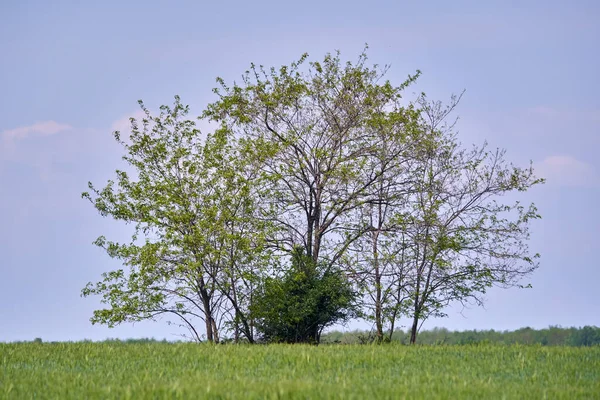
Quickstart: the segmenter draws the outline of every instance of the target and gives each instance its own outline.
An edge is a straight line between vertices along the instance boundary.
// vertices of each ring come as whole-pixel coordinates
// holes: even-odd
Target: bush
[[[267,342],[302,343],[319,343],[322,330],[330,325],[348,320],[356,315],[356,303],[357,295],[347,280],[339,270],[315,264],[312,259],[305,254],[302,248],[297,247],[293,252],[291,269],[280,278],[267,278],[252,305],[251,309],[260,338]]]

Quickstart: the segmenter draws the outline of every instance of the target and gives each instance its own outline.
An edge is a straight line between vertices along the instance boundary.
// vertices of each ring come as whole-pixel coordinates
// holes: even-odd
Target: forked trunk
[[[212,312],[210,301],[210,297],[206,291],[202,289],[201,294],[204,311],[206,331],[207,341],[212,343],[217,342],[218,344],[218,333],[217,329],[216,324],[213,317]]]

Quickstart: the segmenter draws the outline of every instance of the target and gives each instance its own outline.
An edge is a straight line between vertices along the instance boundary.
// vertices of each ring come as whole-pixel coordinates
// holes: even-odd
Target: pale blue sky
[[[441,99],[467,89],[458,111],[460,136],[465,143],[488,141],[492,147],[507,147],[509,159],[522,164],[531,160],[548,183],[523,197],[537,204],[544,218],[533,226],[532,248],[542,254],[540,269],[531,277],[532,290],[492,290],[485,309],[450,310],[450,318],[428,322],[424,327],[443,326],[453,329],[512,329],[524,327],[600,325],[600,264],[597,252],[600,247],[600,161],[596,153],[600,145],[600,23],[600,4],[596,1],[369,1],[305,1],[297,3],[277,1],[20,1],[0,0],[0,308],[0,341],[29,340],[39,336],[46,340],[102,339],[108,337],[151,337],[175,339],[176,330],[161,323],[129,325],[110,330],[87,321],[99,300],[79,298],[82,286],[119,265],[90,243],[100,234],[125,239],[129,230],[113,221],[101,218],[90,205],[79,198],[88,180],[101,184],[111,177],[121,158],[110,131],[123,125],[124,118],[137,112],[136,100],[142,99],[153,109],[179,95],[198,114],[206,103],[215,99],[211,91],[216,75],[234,81],[253,62],[270,66],[289,63],[305,51],[315,58],[339,48],[344,56],[355,60],[366,41],[370,46],[371,61],[391,65],[389,78],[398,83],[408,74],[420,68],[424,75],[413,89]]]

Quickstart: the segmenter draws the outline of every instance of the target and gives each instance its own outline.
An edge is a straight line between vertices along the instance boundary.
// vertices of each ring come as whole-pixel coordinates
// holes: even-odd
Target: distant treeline
[[[567,328],[555,326],[538,330],[527,327],[512,331],[481,330],[451,331],[445,328],[435,328],[431,330],[426,330],[419,333],[419,344],[432,345],[498,344],[517,344],[553,346],[591,346],[600,345],[600,327],[592,326],[586,326],[578,328],[573,327]],[[354,330],[347,332],[334,331],[322,334],[321,344],[367,344],[375,342],[375,334],[371,331]],[[145,344],[158,343],[182,343],[188,340],[167,341],[166,339],[159,340],[152,338],[130,338],[128,339],[105,339],[104,343],[112,342],[117,343]],[[391,341],[410,344],[410,331],[395,330]],[[41,338],[37,338],[32,341],[39,344],[44,342]],[[232,341],[223,341],[222,344],[233,343]],[[91,342],[89,339],[82,342]]]
[[[428,345],[443,344],[471,344],[482,343],[505,344],[538,344],[552,346],[587,346],[600,345],[600,327],[588,326],[580,328],[573,327],[569,328],[552,326],[545,329],[534,329],[527,327],[512,331],[480,330],[453,331],[443,328],[435,328],[431,330],[421,331],[419,335],[419,343]],[[348,332],[333,331],[322,335],[322,343],[339,343],[344,344],[369,343],[376,339],[373,332],[356,330]],[[395,330],[391,340],[408,344],[410,339],[410,331]]]

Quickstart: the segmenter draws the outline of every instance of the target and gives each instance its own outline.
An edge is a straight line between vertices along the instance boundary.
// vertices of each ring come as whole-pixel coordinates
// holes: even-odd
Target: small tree
[[[468,150],[461,147],[450,127],[444,125],[444,120],[459,101],[455,98],[447,108],[439,102],[428,103],[423,96],[420,100],[424,120],[422,126],[432,132],[437,139],[419,155],[420,163],[416,176],[415,190],[409,198],[408,207],[395,217],[400,228],[398,240],[403,242],[405,250],[403,262],[411,267],[405,281],[409,297],[411,325],[411,343],[415,343],[420,323],[430,316],[445,316],[444,309],[451,302],[474,302],[481,305],[487,289],[493,286],[508,287],[520,286],[520,279],[530,274],[537,268],[539,255],[530,253],[528,246],[530,221],[541,218],[533,204],[526,206],[517,201],[511,204],[499,203],[500,197],[515,191],[522,192],[544,181],[535,177],[532,168],[520,168],[507,163],[502,150],[488,151],[485,145]]]
[[[103,280],[94,284],[90,283],[82,291],[83,296],[100,295],[108,308],[95,311],[91,322],[113,326],[124,322],[154,319],[162,315],[174,315],[189,329],[193,338],[200,341],[201,333],[196,320],[203,320],[207,341],[217,342],[224,322],[237,334],[240,330],[249,340],[253,341],[252,326],[246,315],[253,283],[260,274],[259,270],[263,260],[263,226],[256,217],[254,183],[257,179],[257,169],[245,163],[227,129],[218,129],[203,139],[194,122],[185,118],[189,110],[177,97],[174,107],[162,106],[160,115],[155,117],[139,102],[146,115],[141,122],[132,118],[132,134],[124,141],[117,131],[114,136],[127,153],[123,158],[134,171],[133,178],[126,171],[116,170],[117,182],[111,181],[101,190],[89,183],[90,192],[82,193],[101,214],[136,226],[130,243],[111,242],[100,236],[95,243],[129,267],[129,271],[121,269],[103,274]]]
[[[306,255],[302,247],[296,247],[292,254],[292,267],[280,278],[270,277],[266,279],[261,291],[255,297],[252,309],[257,328],[266,342],[303,343],[319,343],[322,331],[327,327],[338,322],[343,322],[354,316],[356,308],[356,295],[350,284],[338,270],[322,266],[315,266],[312,258]]]
[[[417,156],[420,148],[430,143],[427,133],[414,126],[406,127],[405,117],[401,114],[391,112],[383,116],[372,126],[382,138],[383,145],[378,147],[371,162],[369,170],[377,172],[377,179],[368,189],[368,200],[353,213],[359,227],[363,227],[364,233],[349,246],[347,254],[342,258],[344,267],[363,294],[363,308],[362,317],[375,324],[375,341],[391,340],[396,320],[406,312],[406,300],[409,296],[406,290],[406,278],[410,267],[404,262],[405,248],[401,230],[393,215],[405,209],[409,197],[415,190],[415,173],[420,165]],[[388,336],[384,337],[384,330],[388,330]]]

